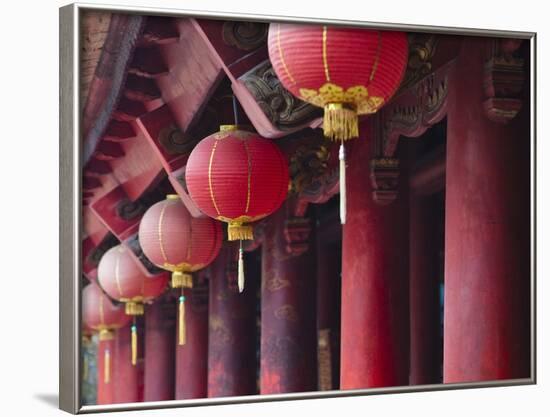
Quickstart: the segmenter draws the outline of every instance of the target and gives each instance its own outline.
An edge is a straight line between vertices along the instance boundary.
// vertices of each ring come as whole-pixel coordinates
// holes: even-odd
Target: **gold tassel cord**
[[[172,273],[172,277],[171,284],[172,288],[192,288],[193,284],[192,275],[188,273],[181,271],[175,271]]]
[[[183,294],[183,290],[182,288],[182,293],[179,298],[179,309],[178,307],[179,312],[178,325],[179,325],[178,330],[178,343],[180,346],[185,345],[186,341],[185,316],[185,297]]]
[[[253,231],[253,226],[248,224],[244,224],[239,222],[229,222],[228,227],[228,241],[245,240],[254,240]]]
[[[138,344],[137,335],[137,327],[135,323],[131,326],[131,362],[134,367],[137,363],[137,351],[138,347],[137,342]]]
[[[324,135],[332,140],[345,141],[359,136],[358,117],[355,107],[352,105],[341,103],[330,103],[324,106],[324,114],[323,125]]]
[[[110,351],[107,347],[104,351],[104,383],[107,384],[110,382]]]
[[[339,149],[339,175],[340,197],[340,215],[341,223],[343,226],[346,222],[346,167],[345,150],[344,143],[342,142]]]
[[[244,290],[245,277],[244,272],[244,266],[243,253],[244,253],[242,245],[242,239],[240,242],[239,252],[238,263],[238,285],[239,293],[242,293]]]

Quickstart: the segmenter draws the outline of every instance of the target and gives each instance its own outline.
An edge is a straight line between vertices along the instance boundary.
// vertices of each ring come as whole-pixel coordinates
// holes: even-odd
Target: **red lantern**
[[[342,141],[359,136],[358,115],[374,113],[389,101],[396,91],[400,84],[407,66],[408,54],[408,44],[405,32],[380,31],[354,28],[272,23],[269,28],[268,41],[269,56],[277,76],[285,88],[297,97],[316,106],[324,108],[323,128],[325,136],[342,142],[339,150],[340,170],[340,208],[341,224],[345,223],[346,212],[345,171],[345,149]]]
[[[283,86],[294,95],[307,102],[325,109],[324,126],[325,135],[333,139],[346,140],[358,136],[358,126],[357,115],[374,113],[390,100],[397,89],[403,77],[406,67],[408,55],[408,44],[406,34],[402,32],[372,30],[355,28],[274,23],[270,25],[268,40],[269,56],[274,69]]]
[[[289,181],[288,166],[285,156],[273,142],[253,133],[241,130],[235,125],[223,125],[220,131],[205,138],[194,148],[188,159],[185,176],[189,194],[201,211],[211,217],[228,223],[228,240],[253,239],[253,229],[249,223],[262,219],[277,210],[286,198]],[[242,246],[239,252],[239,290],[243,290]]]
[[[108,346],[102,346],[103,354],[103,373],[104,383],[110,383],[110,350],[109,346],[110,342],[113,338],[113,331],[126,325],[131,318],[125,314],[122,306],[115,306],[111,301],[96,284],[92,283],[84,288],[82,292],[82,317],[83,325],[87,328],[97,331],[99,335],[100,344]]]
[[[190,273],[206,267],[216,258],[220,250],[222,238],[222,231],[219,223],[209,218],[193,218],[177,195],[168,195],[166,199],[151,206],[141,219],[138,236],[141,248],[149,260],[159,267],[172,272],[172,288],[181,288],[181,293],[179,301],[179,345],[185,344],[184,311],[184,288],[192,288],[192,277]]]
[[[132,256],[127,248],[122,245],[117,245],[106,252],[101,259],[98,266],[98,282],[106,293],[112,298],[125,303],[125,313],[132,316],[143,315],[144,311],[143,303],[150,302],[161,294],[166,288],[168,282],[168,278],[167,274],[160,274],[154,277],[147,277],[142,271],[137,262]],[[137,364],[137,328],[134,317],[134,323],[131,327],[132,337],[132,364]]]

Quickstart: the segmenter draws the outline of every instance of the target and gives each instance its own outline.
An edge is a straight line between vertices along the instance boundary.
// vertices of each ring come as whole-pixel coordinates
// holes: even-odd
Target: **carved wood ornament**
[[[273,125],[278,129],[282,131],[294,130],[299,127],[303,126],[322,116],[322,109],[318,108],[298,99],[283,87],[276,75],[269,60],[266,60],[239,78],[252,95],[259,106]]]
[[[222,34],[223,40],[227,45],[232,46],[245,51],[253,51],[266,43],[269,25],[265,23],[237,21],[228,21],[223,23]]]
[[[515,39],[495,39],[490,41],[489,52],[489,57],[485,64],[484,85],[484,89],[487,99],[483,104],[487,117],[491,120],[498,123],[507,123],[516,116],[522,107],[522,92],[525,81],[525,75],[524,60],[520,55],[520,47],[523,40]]]

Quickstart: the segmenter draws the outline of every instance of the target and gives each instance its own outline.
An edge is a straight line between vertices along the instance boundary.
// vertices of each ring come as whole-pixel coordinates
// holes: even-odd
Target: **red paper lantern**
[[[209,218],[193,218],[180,199],[178,195],[168,195],[166,199],[151,206],[141,219],[138,235],[141,248],[149,260],[159,267],[172,272],[172,288],[181,288],[178,310],[178,345],[184,345],[186,341],[185,336],[185,301],[184,288],[192,288],[192,278],[191,273],[207,266],[216,258],[220,250],[222,239],[222,231],[219,223]]]
[[[153,277],[146,276],[130,253],[128,249],[122,245],[117,245],[106,252],[101,259],[98,266],[98,282],[106,293],[112,298],[125,303],[125,312],[129,315],[142,315],[144,311],[143,303],[150,302],[163,293],[166,288],[168,282],[168,278],[167,274],[160,274]]]
[[[102,347],[103,355],[103,383],[107,384],[110,382],[111,356],[111,342],[114,336],[113,332],[129,323],[130,317],[126,315],[122,306],[115,306],[96,283],[91,283],[84,288],[82,292],[82,317],[83,327],[99,332],[99,340]],[[84,366],[84,372],[88,368]]]
[[[192,279],[190,273],[205,267],[213,261],[219,253],[223,236],[220,224],[209,218],[193,218],[180,199],[178,195],[168,195],[166,199],[155,204],[148,209],[141,220],[138,233],[140,245],[147,258],[158,267],[172,272],[172,287],[177,288],[184,287],[188,288],[192,287]]]
[[[277,210],[286,198],[289,182],[288,166],[285,156],[273,142],[253,133],[241,130],[235,125],[221,125],[220,131],[205,138],[194,148],[188,159],[185,176],[189,194],[201,211],[211,217],[228,223],[228,240],[253,240],[253,229],[249,223],[262,219]],[[243,249],[241,244],[238,263],[238,284],[240,293],[244,288],[244,274]]]
[[[83,325],[88,328],[99,332],[100,340],[105,340],[112,339],[112,332],[126,325],[129,321],[130,317],[126,315],[122,306],[115,306],[109,298],[105,294],[97,284],[91,283],[84,288],[82,292],[82,315]]]
[[[152,277],[147,277],[138,265],[136,260],[132,256],[127,248],[122,245],[117,245],[106,252],[101,259],[98,266],[98,282],[107,294],[114,299],[125,303],[125,314],[133,316],[144,315],[144,303],[150,302],[165,291],[168,281],[168,275],[163,273]],[[137,327],[135,317],[134,322],[131,328],[131,346],[132,354],[131,361],[134,366],[137,362]]]
[[[335,140],[346,140],[358,136],[358,126],[357,115],[374,113],[390,100],[402,80],[406,68],[408,56],[408,42],[405,32],[384,31],[330,26],[272,23],[269,29],[268,42],[269,56],[274,69],[283,86],[298,98],[325,109],[324,126],[325,135]]]
[[[287,195],[289,181],[288,166],[285,156],[273,142],[253,133],[241,130],[235,125],[221,126],[220,131],[205,138],[194,148],[188,160],[185,177],[190,196],[202,212],[211,217],[228,223],[228,240],[253,239],[253,232],[250,223],[266,217],[280,207]]]
[[[345,224],[346,214],[346,204],[345,149],[343,141],[359,136],[358,115],[374,113],[389,101],[399,86],[406,70],[408,58],[408,42],[405,32],[383,31],[353,28],[273,23],[269,27],[268,42],[269,57],[277,76],[285,88],[297,97],[316,106],[324,108],[323,128],[325,136],[342,142],[339,150],[340,170],[340,211],[341,223]]]

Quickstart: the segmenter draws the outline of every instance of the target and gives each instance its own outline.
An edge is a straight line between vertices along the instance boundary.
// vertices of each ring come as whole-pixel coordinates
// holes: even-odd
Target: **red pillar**
[[[112,338],[111,340],[100,340],[98,344],[97,355],[97,405],[113,404],[114,400],[114,392],[115,386],[113,383],[113,355],[114,351],[113,346],[114,346]],[[106,367],[105,361],[108,362]],[[106,373],[108,374],[106,379]]]
[[[485,116],[483,106],[483,89],[484,53],[488,40],[480,38],[465,38],[449,86],[447,150],[446,203],[444,348],[444,383],[529,377],[530,339],[529,294],[530,290],[529,239],[529,100],[523,100],[523,110],[506,125],[491,121]]]
[[[226,244],[209,270],[210,289],[209,308],[208,382],[208,397],[221,397],[247,395],[256,394],[255,328],[255,297],[256,283],[260,278],[259,274],[249,268],[245,268],[246,284],[243,293],[239,294],[237,286],[237,245]],[[245,267],[250,265],[246,262]]]
[[[441,273],[438,269],[438,243],[437,226],[434,222],[435,216],[432,200],[435,197],[412,195],[410,203],[410,362],[410,384],[414,385],[441,383],[441,365],[442,357],[441,353],[440,292],[440,278]]]
[[[206,300],[203,302],[192,296],[192,290],[185,290],[185,317],[186,339],[185,345],[178,345],[176,339],[176,366],[175,399],[205,398],[207,395],[207,365],[208,343],[208,306]]]
[[[142,373],[140,367],[142,366],[139,359],[143,355],[139,352],[143,349],[138,349],[138,363],[132,366],[131,359],[131,332],[130,328],[131,324],[128,324],[117,331],[114,341],[114,354],[112,358],[112,365],[113,375],[112,382],[114,389],[114,403],[131,403],[141,401],[140,389],[142,386]],[[142,337],[143,331],[138,327],[138,334]]]
[[[401,187],[395,201],[383,206],[373,202],[371,183],[368,170],[369,163],[373,156],[370,124],[361,125],[361,137],[350,143],[347,173],[347,221],[343,228],[342,280],[341,351],[340,389],[353,389],[404,385],[408,384],[409,341],[408,336],[409,319],[408,302],[408,230],[407,195],[402,172],[400,181]]]
[[[316,372],[316,326],[315,310],[316,288],[314,251],[311,244],[305,253],[295,255],[288,251],[284,234],[287,217],[287,203],[272,216],[266,227],[262,249],[261,338],[260,394],[267,394],[312,391],[317,389]]]
[[[144,368],[144,401],[157,401],[170,400],[174,399],[175,361],[175,324],[176,310],[174,307],[174,302],[167,301],[164,296],[150,305],[146,306],[145,319],[145,345]]]

